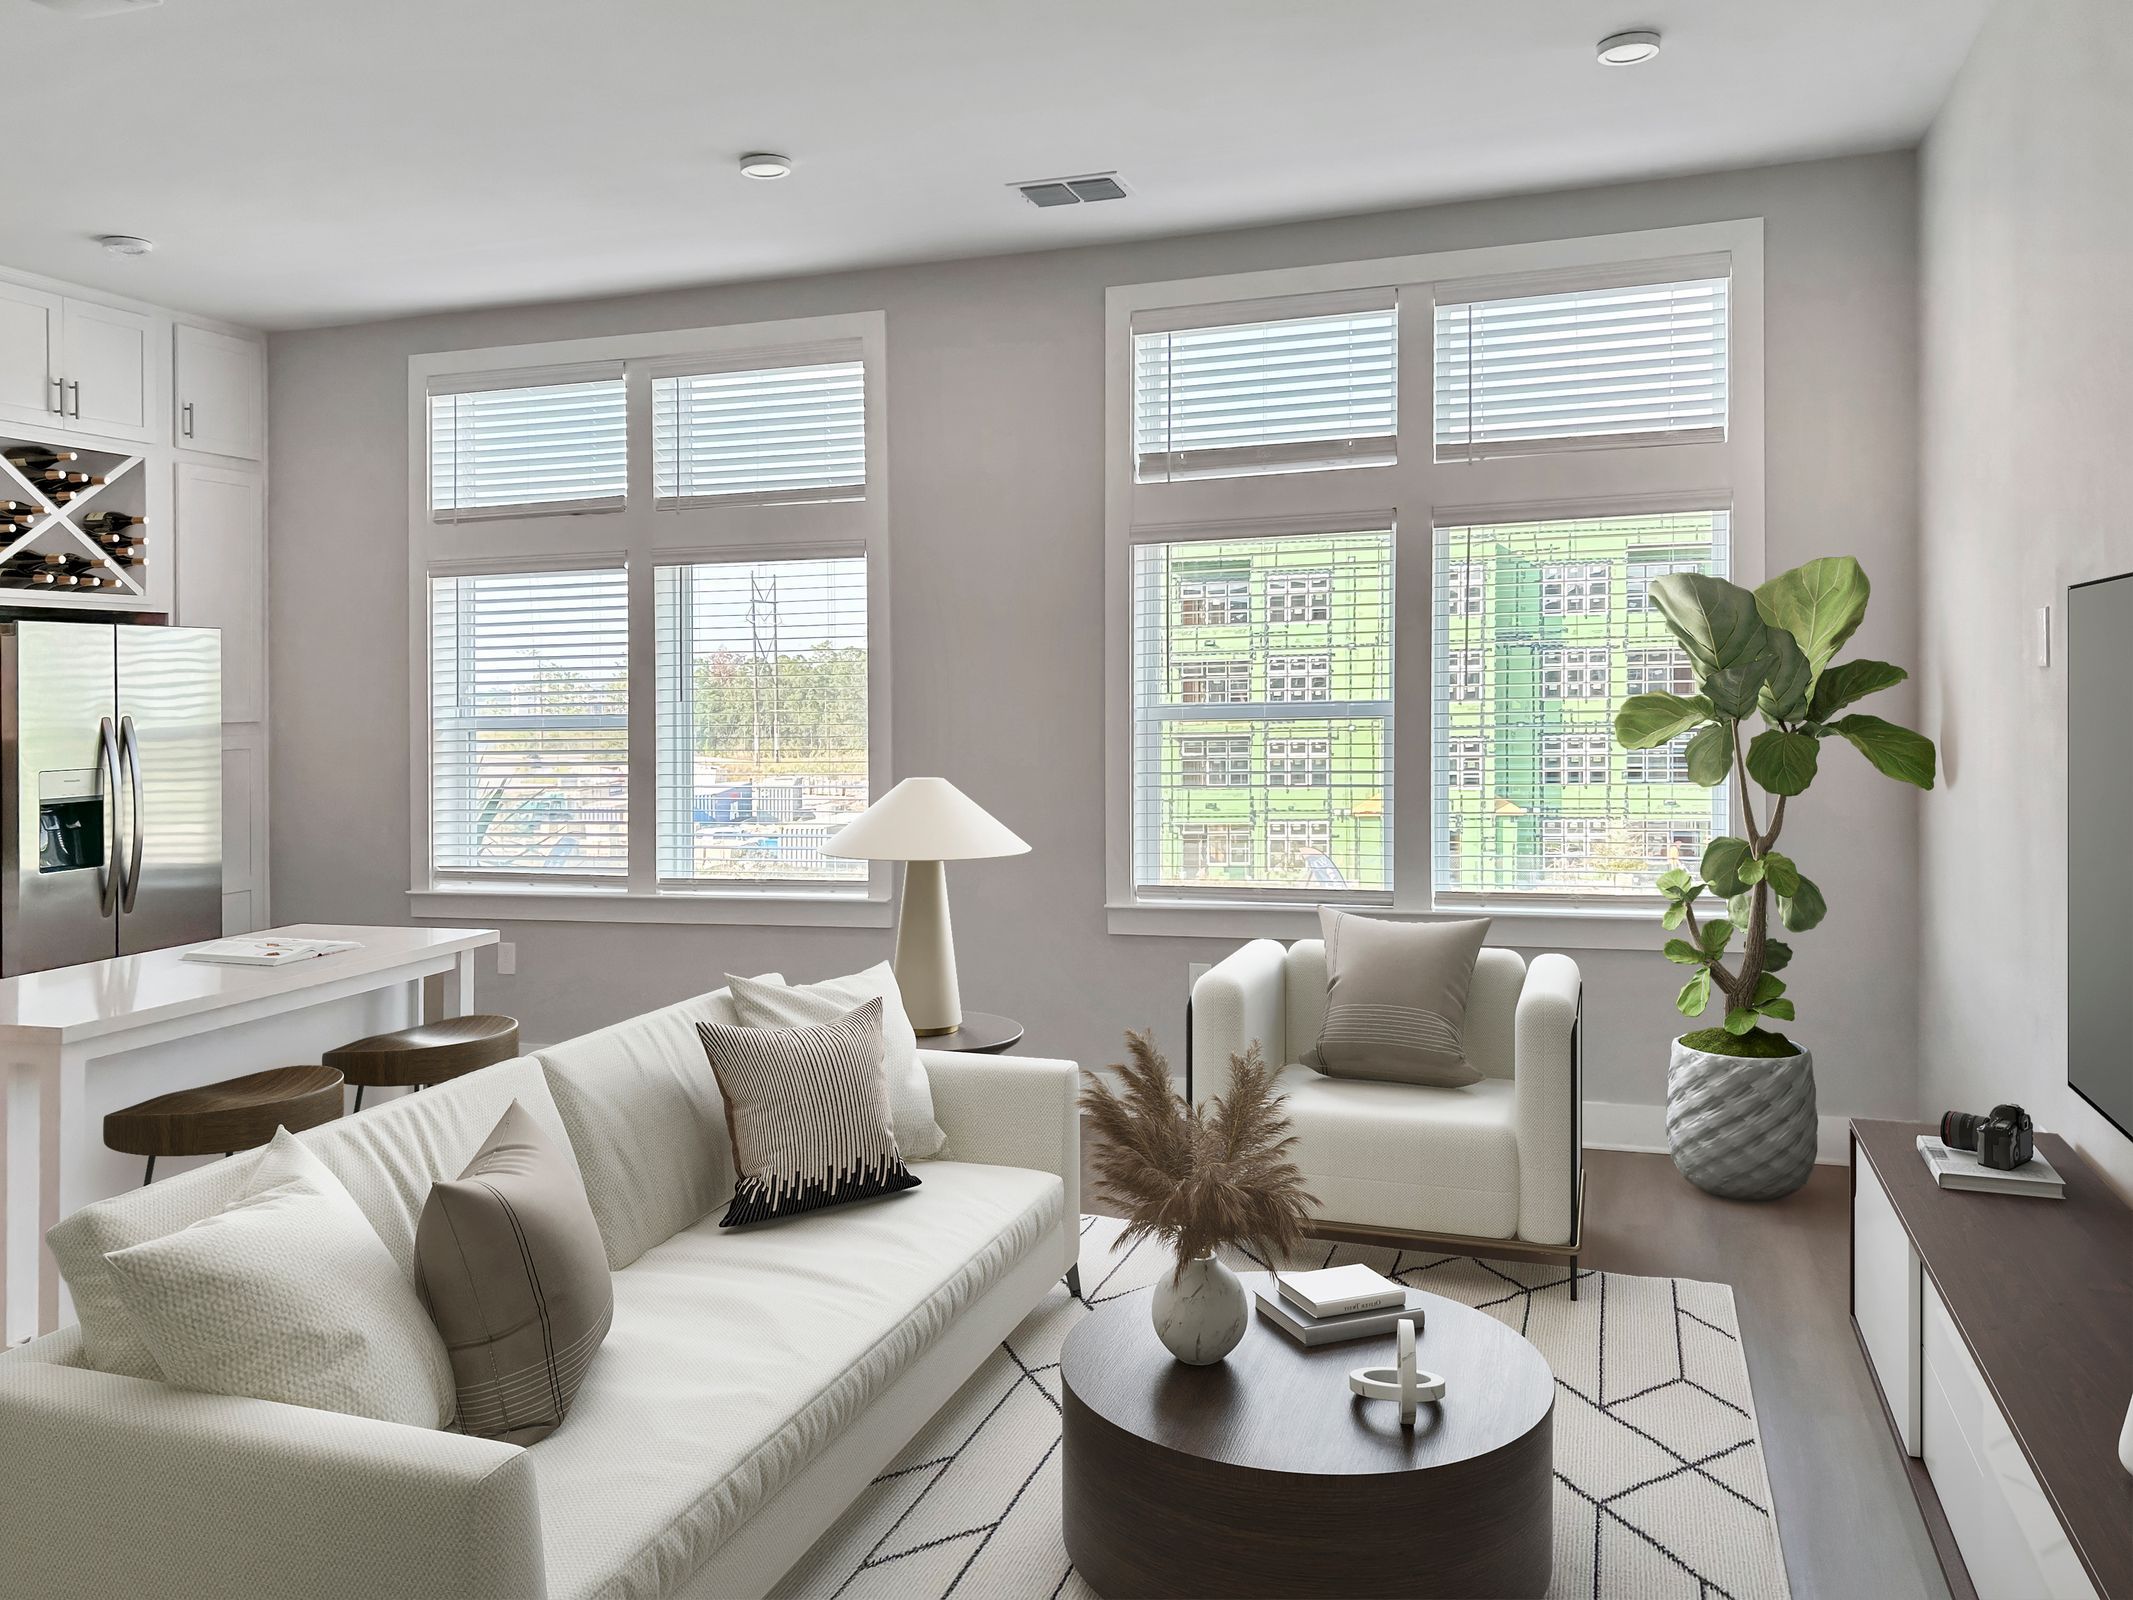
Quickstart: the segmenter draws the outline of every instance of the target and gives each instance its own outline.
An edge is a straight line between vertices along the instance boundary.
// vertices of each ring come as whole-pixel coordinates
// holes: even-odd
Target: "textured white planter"
[[[1811,1052],[1773,1059],[1733,1057],[1692,1049],[1677,1039],[1673,1044],[1668,1073],[1667,1121],[1670,1153],[1682,1174],[1698,1187],[1719,1197],[1747,1200],[1776,1199],[1798,1190],[1812,1173],[1817,1150],[1817,1116]]]
[[[1210,1254],[1187,1263],[1174,1282],[1170,1273],[1159,1278],[1152,1289],[1152,1314],[1156,1334],[1178,1360],[1195,1366],[1219,1363],[1242,1340],[1248,1323],[1248,1298],[1242,1282],[1232,1270]]]

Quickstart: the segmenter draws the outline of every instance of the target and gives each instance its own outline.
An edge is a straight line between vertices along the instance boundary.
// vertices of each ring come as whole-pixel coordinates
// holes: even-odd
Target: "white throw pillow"
[[[900,1152],[907,1159],[941,1158],[947,1138],[935,1120],[929,1079],[918,1057],[918,1041],[904,1008],[892,968],[885,962],[849,976],[794,987],[776,978],[751,979],[727,976],[738,1023],[750,1027],[803,1027],[834,1021],[869,999],[883,1000],[884,1070],[894,1133]]]
[[[122,1309],[170,1383],[205,1392],[257,1398],[435,1429],[453,1420],[455,1389],[448,1353],[415,1290],[339,1179],[284,1129],[259,1157],[243,1193],[222,1210],[166,1236],[111,1252],[104,1258],[116,1278]]]

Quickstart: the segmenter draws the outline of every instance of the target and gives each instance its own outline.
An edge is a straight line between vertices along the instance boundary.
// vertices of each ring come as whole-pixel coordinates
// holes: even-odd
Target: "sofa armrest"
[[[1261,1044],[1266,1059],[1278,1069],[1287,1064],[1286,987],[1287,949],[1276,940],[1260,939],[1247,943],[1202,974],[1192,987],[1191,1044],[1193,1098],[1200,1103],[1228,1092],[1231,1056],[1245,1054],[1253,1043]]]
[[[1058,1174],[1064,1186],[1062,1272],[1078,1262],[1080,1197],[1079,1068],[1074,1062],[1039,1058],[923,1050],[918,1057],[928,1073],[936,1121],[947,1136],[947,1155],[956,1160],[1031,1168]]]
[[[448,1595],[475,1600],[536,1600],[546,1592],[535,1477],[529,1453],[508,1444],[265,1401],[203,1394],[84,1368],[16,1359],[0,1369],[0,1499],[9,1529],[0,1546],[0,1594],[88,1600],[191,1600],[204,1595],[303,1595],[308,1600],[381,1600],[387,1596]]]
[[[1582,979],[1577,963],[1562,954],[1541,954],[1531,962],[1515,1013],[1514,1122],[1520,1165],[1519,1238],[1538,1244],[1569,1243],[1575,1223],[1574,1201],[1581,1167],[1580,1122],[1582,1091],[1578,1056]]]

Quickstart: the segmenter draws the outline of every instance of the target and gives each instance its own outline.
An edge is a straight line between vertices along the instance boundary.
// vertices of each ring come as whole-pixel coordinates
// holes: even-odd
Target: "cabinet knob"
[[[71,409],[67,414],[77,419],[81,416],[80,403],[80,392],[81,386],[79,380],[70,380],[67,386],[71,394]]]
[[[194,436],[194,404],[186,401],[181,408],[183,437],[190,438]]]
[[[54,394],[52,408],[54,412],[62,417],[66,415],[66,392],[65,381],[58,377],[53,377],[48,380],[54,389]]]

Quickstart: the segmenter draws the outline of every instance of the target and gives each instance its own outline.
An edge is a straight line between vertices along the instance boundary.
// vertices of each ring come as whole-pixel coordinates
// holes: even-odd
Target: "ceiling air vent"
[[[1028,181],[1013,185],[1030,205],[1045,208],[1113,200],[1125,197],[1129,192],[1114,171],[1073,177]]]

